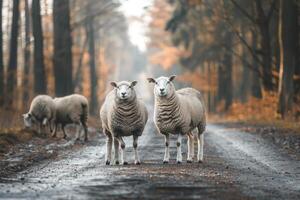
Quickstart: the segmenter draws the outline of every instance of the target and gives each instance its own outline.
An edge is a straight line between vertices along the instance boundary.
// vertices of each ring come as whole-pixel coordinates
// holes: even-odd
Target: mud
[[[183,156],[184,162],[180,164],[175,164],[176,151],[175,138],[171,138],[171,164],[162,164],[164,148],[163,137],[155,133],[154,124],[150,122],[139,142],[139,148],[142,164],[138,166],[133,164],[133,157],[132,138],[126,139],[126,153],[130,164],[126,166],[106,166],[104,161],[105,145],[105,138],[100,134],[95,134],[87,144],[63,145],[67,142],[61,144],[56,156],[52,158],[41,161],[37,164],[33,165],[22,171],[1,179],[0,188],[0,199],[12,199],[16,198],[25,199],[201,199],[300,199],[300,169],[299,160],[288,151],[279,147],[274,143],[258,134],[242,131],[238,128],[234,128],[217,125],[209,125],[205,134],[204,163],[186,163],[186,138],[183,142]]]

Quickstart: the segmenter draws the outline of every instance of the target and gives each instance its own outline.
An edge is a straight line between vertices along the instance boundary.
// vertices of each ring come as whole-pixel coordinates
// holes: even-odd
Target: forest
[[[295,120],[300,116],[299,99],[300,88],[299,45],[299,1],[295,0],[286,1],[272,0],[230,0],[224,1],[186,0],[154,1],[152,6],[144,8],[147,12],[141,21],[149,24],[147,35],[149,39],[147,52],[141,51],[129,41],[127,20],[123,13],[118,10],[120,2],[105,0],[93,0],[86,2],[76,0],[44,1],[3,1],[1,3],[1,22],[0,39],[1,43],[0,60],[0,105],[3,116],[17,117],[13,114],[25,111],[29,105],[30,100],[37,94],[49,94],[53,96],[62,96],[73,93],[81,93],[90,98],[90,113],[96,114],[104,97],[109,80],[122,77],[122,69],[142,71],[149,73],[178,74],[182,84],[189,85],[201,90],[205,95],[208,111],[213,114],[220,114],[245,121],[250,111],[254,118],[272,119],[282,119]],[[144,19],[148,17],[153,19],[149,22]],[[132,21],[139,21],[133,17]]]

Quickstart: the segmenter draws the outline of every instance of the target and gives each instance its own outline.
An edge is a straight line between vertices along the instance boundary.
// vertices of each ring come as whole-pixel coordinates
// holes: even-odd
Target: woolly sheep
[[[56,137],[56,133],[58,124],[61,124],[62,129],[65,139],[67,136],[65,130],[65,126],[68,124],[76,124],[77,126],[77,130],[76,139],[79,139],[82,128],[84,129],[84,141],[87,141],[88,138],[87,133],[87,129],[88,109],[89,105],[88,104],[88,100],[84,96],[77,94],[67,96],[58,98],[54,98],[54,102],[56,111],[56,116],[54,129],[52,135],[54,137]]]
[[[192,133],[193,129],[197,128],[198,130],[197,138],[198,142],[198,150],[197,159],[199,163],[203,161],[203,145],[204,140],[203,135],[206,125],[206,119],[204,103],[201,93],[193,88],[184,88],[176,91],[172,82],[176,76],[174,75],[170,77],[160,77],[156,79],[150,78],[146,79],[151,83],[154,83],[155,108],[154,109],[154,121],[160,133],[165,136],[165,154],[163,162],[168,164],[169,160],[169,133],[178,135],[177,142],[177,163],[181,163],[182,161],[181,145],[182,135],[188,135],[188,153],[187,162],[190,163],[193,161],[194,153],[194,137]]]
[[[50,127],[50,132],[51,130],[51,124],[53,120],[55,120],[56,113],[55,108],[55,106],[53,100],[50,96],[46,95],[37,95],[32,101],[30,107],[29,112],[25,114],[23,114],[23,116],[25,127],[31,127],[34,125],[38,125],[38,132],[41,133],[43,129],[44,132],[45,125],[49,125]]]
[[[106,158],[106,165],[109,165],[111,161],[112,142],[114,142],[114,160],[115,164],[119,164],[119,143],[121,143],[121,163],[125,165],[128,164],[125,160],[124,149],[125,151],[125,144],[122,137],[127,136],[133,136],[133,144],[135,155],[135,164],[140,164],[140,162],[137,149],[138,145],[138,137],[141,136],[148,118],[148,113],[146,107],[143,102],[137,99],[136,94],[134,87],[137,83],[137,81],[129,82],[124,81],[116,83],[111,81],[111,84],[114,88],[106,97],[105,101],[102,106],[100,110],[100,115],[104,134],[107,136],[106,147],[107,147]]]

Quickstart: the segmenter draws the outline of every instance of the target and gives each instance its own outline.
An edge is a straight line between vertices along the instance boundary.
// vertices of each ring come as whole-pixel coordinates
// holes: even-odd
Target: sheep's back
[[[33,114],[37,119],[42,120],[45,118],[50,119],[54,118],[55,116],[55,106],[53,100],[50,96],[44,95],[40,95],[33,99],[33,100],[30,107],[30,111],[29,112]]]
[[[76,95],[72,95],[64,97],[54,99],[56,110],[57,120],[63,123],[69,123],[73,122],[78,121],[83,117],[84,117],[86,122],[88,111],[88,102],[86,98],[84,96],[75,94]]]
[[[182,88],[184,89],[177,90],[177,92],[179,99],[182,111],[185,114],[189,114],[191,118],[191,127],[194,127],[199,125],[200,122],[205,123],[205,105],[202,96],[200,92],[192,88]]]

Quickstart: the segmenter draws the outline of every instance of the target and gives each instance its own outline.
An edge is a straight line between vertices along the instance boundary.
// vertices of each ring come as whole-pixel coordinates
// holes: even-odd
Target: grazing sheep
[[[125,144],[122,137],[127,136],[133,136],[133,144],[135,155],[135,164],[140,164],[140,162],[137,150],[138,142],[138,137],[141,136],[148,118],[148,113],[146,107],[143,102],[137,99],[134,87],[137,83],[137,81],[129,82],[124,81],[116,83],[111,81],[111,84],[114,88],[106,97],[105,101],[102,106],[100,110],[100,115],[104,134],[107,136],[107,140],[106,165],[109,165],[111,161],[112,142],[114,142],[115,158],[115,164],[119,164],[119,143],[121,143],[121,163],[125,165],[128,164],[125,160],[124,152],[125,148]]]
[[[77,130],[76,139],[79,139],[82,128],[84,129],[84,141],[87,141],[88,137],[87,134],[87,130],[88,108],[88,100],[84,96],[77,94],[67,96],[58,98],[54,98],[54,102],[56,111],[56,116],[54,129],[52,135],[54,137],[56,137],[56,133],[58,124],[61,124],[62,129],[65,139],[67,136],[65,130],[65,126],[68,124],[76,124],[77,126]]]
[[[41,133],[43,128],[43,132],[46,125],[50,125],[50,132],[51,130],[51,122],[56,119],[55,118],[56,114],[55,107],[53,100],[50,96],[44,95],[38,95],[33,99],[31,103],[29,112],[25,114],[23,114],[23,116],[25,127],[31,127],[35,124],[36,125],[38,125],[38,132]]]
[[[160,77],[156,79],[148,78],[149,83],[155,83],[154,92],[155,97],[154,120],[159,132],[165,136],[165,150],[164,163],[169,163],[169,134],[178,134],[177,145],[177,163],[181,163],[182,161],[181,145],[182,135],[188,135],[188,155],[187,162],[192,162],[194,155],[194,137],[192,133],[192,129],[198,128],[198,132],[197,136],[198,142],[198,154],[197,156],[198,162],[202,162],[203,158],[203,132],[205,131],[206,123],[205,109],[203,99],[200,92],[192,88],[184,88],[176,91],[172,82],[176,76],[174,75],[170,77]]]

